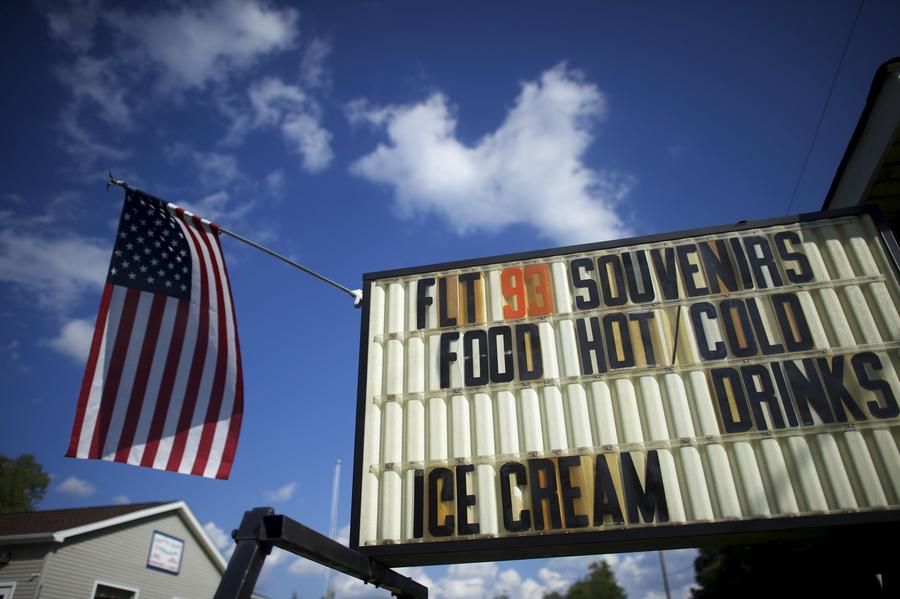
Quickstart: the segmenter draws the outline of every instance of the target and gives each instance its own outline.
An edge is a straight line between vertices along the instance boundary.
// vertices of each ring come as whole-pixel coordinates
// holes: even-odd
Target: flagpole
[[[359,307],[362,300],[362,289],[352,290],[289,258],[227,229],[218,225],[217,226],[220,232],[263,252],[336,288],[351,296],[354,300],[354,307]],[[108,174],[108,179],[106,183],[106,188],[108,191],[110,185],[115,185],[127,190],[132,188],[125,181],[116,179],[112,177],[111,170]]]

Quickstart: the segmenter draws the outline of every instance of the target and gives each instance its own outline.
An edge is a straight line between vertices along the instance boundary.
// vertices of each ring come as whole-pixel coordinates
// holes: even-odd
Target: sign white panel
[[[900,316],[895,241],[881,232],[868,213],[721,228],[694,233],[587,246],[367,276],[357,448],[352,544],[392,564],[449,560],[494,559],[512,555],[507,548],[529,543],[583,543],[592,532],[627,541],[633,530],[697,524],[772,521],[787,517],[878,512],[895,519],[900,502],[899,406]]]

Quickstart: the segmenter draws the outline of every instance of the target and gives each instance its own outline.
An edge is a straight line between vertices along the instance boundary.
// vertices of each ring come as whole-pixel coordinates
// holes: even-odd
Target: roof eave
[[[900,56],[884,62],[877,70],[866,99],[866,103],[837,170],[822,206],[822,210],[833,209],[855,205],[864,198],[880,165],[884,150],[889,147],[890,135],[887,140],[873,140],[875,134],[885,135],[884,128],[875,126],[874,120],[884,118],[884,114],[893,112],[893,120],[897,120],[896,108],[891,109],[892,102],[888,95],[900,93]],[[871,175],[863,186],[857,181],[855,189],[849,189],[848,181],[856,171],[867,171]],[[878,154],[877,164],[871,164],[873,151]],[[900,123],[894,122],[890,132],[891,136]],[[870,163],[863,166],[863,162]]]
[[[0,546],[5,545],[32,544],[42,543],[61,542],[56,538],[56,534],[51,532],[43,532],[39,533],[16,534],[8,535],[0,535]]]

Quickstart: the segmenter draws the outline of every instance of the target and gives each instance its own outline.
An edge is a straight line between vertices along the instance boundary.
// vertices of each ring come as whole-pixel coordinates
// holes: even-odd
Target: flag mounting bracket
[[[221,226],[217,225],[218,230],[223,234],[227,235],[269,255],[320,280],[321,281],[342,291],[354,299],[354,307],[358,308],[362,305],[363,293],[361,289],[352,290],[308,268],[285,256],[252,241]],[[127,190],[132,188],[124,181],[113,177],[110,168],[106,184],[106,188],[107,192],[112,184]]]
[[[259,507],[245,512],[239,528],[231,533],[236,545],[213,599],[250,599],[266,557],[275,546],[389,591],[399,599],[428,599],[427,587],[348,547],[284,515],[276,515],[272,507]]]

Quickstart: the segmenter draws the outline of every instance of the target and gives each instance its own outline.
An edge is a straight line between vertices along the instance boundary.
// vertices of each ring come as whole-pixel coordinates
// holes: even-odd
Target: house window
[[[93,596],[93,599],[137,599],[137,592],[138,591],[115,586],[105,583],[101,583],[97,582]]]

